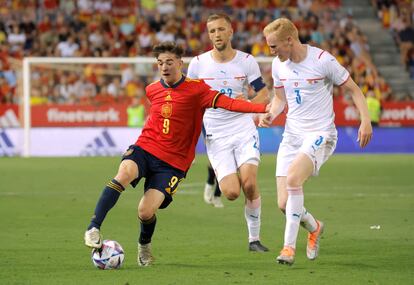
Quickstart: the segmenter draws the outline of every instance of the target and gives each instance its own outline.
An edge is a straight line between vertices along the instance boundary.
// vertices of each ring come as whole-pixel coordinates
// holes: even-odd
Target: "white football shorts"
[[[206,144],[208,157],[212,166],[215,171],[218,182],[219,181],[229,174],[237,173],[240,166],[245,163],[253,164],[258,166],[260,161],[260,152],[259,137],[257,129],[255,129],[246,134],[245,132],[240,133],[229,136],[214,138],[206,138]]]
[[[314,169],[313,176],[317,176],[321,167],[333,153],[336,147],[337,139],[337,132],[315,132],[302,135],[304,136],[285,134],[279,148],[277,155],[276,172],[276,176],[287,176],[289,166],[293,161],[298,153],[305,153],[310,158],[314,165]]]

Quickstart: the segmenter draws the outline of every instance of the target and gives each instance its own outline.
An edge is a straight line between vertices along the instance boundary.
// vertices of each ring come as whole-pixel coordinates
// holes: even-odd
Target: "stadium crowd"
[[[414,19],[414,1],[400,0],[371,0],[376,9],[378,17],[381,21],[384,28],[388,28],[392,34],[401,54],[401,61],[406,67],[410,75],[411,79],[414,79],[414,27],[413,23]]]
[[[126,57],[149,56],[153,45],[160,42],[170,40],[176,41],[184,47],[186,56],[192,56],[210,49],[211,45],[205,30],[205,21],[210,13],[220,11],[228,13],[234,20],[234,31],[233,46],[256,56],[269,56],[270,52],[262,35],[263,26],[275,18],[283,16],[292,19],[300,31],[300,40],[328,50],[346,67],[365,93],[369,91],[374,92],[376,97],[382,101],[394,100],[392,90],[372,63],[366,38],[360,31],[350,15],[344,15],[339,12],[340,0],[283,0],[253,1],[229,0],[225,1],[207,0],[160,0],[156,1],[144,0],[68,0],[64,1],[54,0],[3,0],[0,9],[0,103],[18,103],[21,74],[21,59],[25,56],[60,57]],[[145,85],[153,81],[156,73],[150,65],[137,66],[128,64],[118,65],[93,64],[83,65],[58,65],[42,64],[33,69],[31,76],[32,92],[32,104],[46,104],[50,103],[65,104],[98,104],[106,102],[129,102],[134,97],[142,97]],[[402,57],[411,66],[414,60],[412,45]],[[262,66],[266,82],[270,88],[272,83],[269,66]],[[408,19],[412,28],[412,7]],[[379,8],[381,0],[374,1]],[[336,96],[346,100],[347,96]]]

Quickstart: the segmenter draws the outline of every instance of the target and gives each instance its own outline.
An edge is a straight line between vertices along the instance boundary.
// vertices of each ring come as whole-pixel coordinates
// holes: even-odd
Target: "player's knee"
[[[137,168],[136,164],[128,163],[121,163],[120,168],[119,166],[118,172],[115,178],[115,179],[125,187],[132,181],[137,178]]]
[[[254,200],[255,199],[257,195],[256,196],[257,189],[256,184],[254,180],[246,180],[242,185],[243,190],[247,199],[252,200]]]
[[[127,186],[133,179],[130,179],[128,175],[124,173],[120,172],[119,171],[115,177],[115,181],[116,179],[125,189]]]
[[[240,191],[238,191],[235,189],[221,189],[222,192],[227,199],[231,201],[236,200],[240,195]]]
[[[140,205],[138,208],[138,218],[143,221],[145,221],[151,219],[154,215],[155,214],[152,208],[143,206]]]
[[[297,175],[294,173],[290,174],[288,174],[287,179],[287,186],[290,187],[301,187],[303,183],[302,179]]]

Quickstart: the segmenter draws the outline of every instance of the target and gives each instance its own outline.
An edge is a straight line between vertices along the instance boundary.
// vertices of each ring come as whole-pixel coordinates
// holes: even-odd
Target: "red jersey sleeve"
[[[201,90],[201,106],[204,108],[215,108],[215,104],[217,99],[221,94],[220,92],[213,90],[211,90],[211,87],[207,85],[204,81],[201,81],[197,87],[198,88]]]
[[[201,103],[204,108],[222,108],[230,111],[246,113],[265,113],[266,105],[264,104],[254,104],[247,101],[239,100],[232,99],[217,91],[211,90],[209,86],[203,82],[200,84],[200,88],[202,88],[202,92],[203,96],[202,95]]]
[[[237,100],[229,98],[226,96],[218,96],[215,100],[213,108],[222,108],[230,111],[246,113],[265,113],[266,108],[266,104],[254,104],[247,101],[241,100]]]

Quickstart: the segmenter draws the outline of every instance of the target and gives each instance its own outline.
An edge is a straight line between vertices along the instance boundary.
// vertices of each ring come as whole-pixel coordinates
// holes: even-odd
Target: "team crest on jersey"
[[[223,85],[227,85],[228,82],[227,81],[223,81]]]
[[[162,117],[167,118],[171,117],[172,113],[172,104],[170,103],[165,103],[167,104],[163,104],[161,108],[161,113]]]
[[[298,85],[298,82],[294,82],[295,87],[299,86]]]

